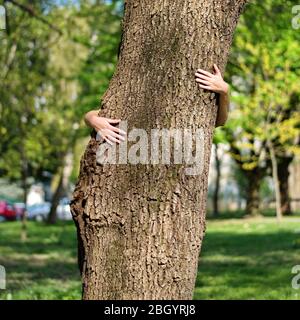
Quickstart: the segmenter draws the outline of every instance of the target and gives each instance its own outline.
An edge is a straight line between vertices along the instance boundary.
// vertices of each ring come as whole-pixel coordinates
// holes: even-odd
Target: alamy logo
[[[6,289],[6,274],[5,267],[1,265],[0,266],[0,291],[1,289],[4,290]]]
[[[98,164],[135,164],[155,165],[162,164],[166,165],[175,164],[182,164],[186,165],[185,170],[185,175],[198,175],[202,174],[204,165],[205,143],[205,132],[201,127],[195,130],[189,129],[151,129],[150,132],[140,128],[134,128],[127,134],[127,139],[118,146],[115,144],[111,145],[107,142],[99,145],[96,155],[96,160]],[[127,121],[121,121],[118,127],[127,133]],[[99,132],[96,139],[105,142]],[[127,142],[131,142],[129,147]]]
[[[292,28],[297,30],[298,29],[300,28],[300,5],[297,5],[292,7],[292,14],[295,15],[292,19],[291,24],[292,22]]]
[[[293,289],[300,289],[300,265],[295,265],[292,269],[292,274],[297,274],[293,277],[291,285]]]
[[[6,10],[4,6],[0,5],[0,30],[5,30],[6,28]]]

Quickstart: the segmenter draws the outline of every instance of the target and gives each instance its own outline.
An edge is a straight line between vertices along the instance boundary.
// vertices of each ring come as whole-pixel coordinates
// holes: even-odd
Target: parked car
[[[33,220],[40,221],[44,221],[47,219],[50,212],[51,207],[51,203],[49,202],[43,202],[45,203],[36,204],[32,205],[27,208],[27,213],[28,219]],[[72,220],[72,217],[69,204],[69,199],[67,198],[62,198],[59,203],[58,207],[57,208],[57,219],[66,221],[68,220]]]
[[[25,211],[25,204],[20,202],[19,203],[15,203],[14,202],[13,207],[16,212],[17,217],[15,218],[20,219],[22,218]]]
[[[47,219],[49,212],[50,212],[51,204],[50,202],[42,202],[44,203],[40,203],[32,205],[27,207],[27,216],[29,220],[43,221]]]
[[[60,220],[66,220],[64,221],[72,220],[72,216],[69,203],[70,203],[70,200],[67,198],[62,198],[58,207],[57,208],[57,218]]]
[[[2,219],[0,220],[6,220],[13,221],[17,219],[17,213],[14,209],[12,204],[11,204],[6,201],[0,201],[0,215]]]

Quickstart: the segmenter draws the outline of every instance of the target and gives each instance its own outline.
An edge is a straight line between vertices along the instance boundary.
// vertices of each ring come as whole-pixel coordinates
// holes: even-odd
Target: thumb
[[[214,69],[216,73],[216,74],[221,75],[221,73],[217,65],[215,63],[214,65]]]

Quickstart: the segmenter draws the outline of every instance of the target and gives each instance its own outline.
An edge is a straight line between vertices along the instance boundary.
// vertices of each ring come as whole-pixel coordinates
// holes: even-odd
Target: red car
[[[0,219],[1,217],[4,218],[6,220],[16,220],[17,216],[17,212],[12,208],[14,207],[5,201],[0,201]]]

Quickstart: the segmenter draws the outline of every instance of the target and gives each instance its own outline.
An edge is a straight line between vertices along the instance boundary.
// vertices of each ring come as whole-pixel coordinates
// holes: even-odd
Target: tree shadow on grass
[[[46,260],[42,261],[34,259],[11,259],[5,262],[0,259],[0,264],[5,264],[7,281],[7,290],[18,290],[21,286],[22,288],[24,283],[30,282],[34,283],[43,280],[49,279],[52,281],[80,281],[79,271],[77,267],[76,261],[70,261]]]
[[[252,256],[252,258],[273,252],[285,250],[290,251],[295,250],[295,252],[300,249],[298,242],[300,236],[299,234],[287,231],[280,231],[260,233],[250,232],[252,233],[239,233],[223,232],[218,230],[217,232],[208,232],[204,239],[202,251],[202,255],[213,255],[221,253],[225,255]]]
[[[5,297],[8,292],[12,293],[13,297],[29,299],[34,298],[54,298],[61,295],[64,299],[64,292],[69,290],[72,297],[74,289],[70,289],[76,287],[74,294],[77,296],[80,295],[80,277],[77,262],[77,252],[76,233],[72,222],[68,223],[62,223],[52,226],[47,226],[42,223],[34,223],[30,222],[28,226],[28,239],[24,244],[20,240],[20,226],[18,222],[13,223],[5,223],[0,225],[0,265],[4,266],[6,270],[7,290],[1,292],[0,297]]]
[[[196,298],[207,298],[210,294],[210,298],[233,298],[250,299],[265,298],[271,291],[278,298],[283,298],[292,292],[291,283],[292,276],[291,271],[292,267],[300,262],[299,234],[286,231],[267,232],[264,234],[251,232],[251,234],[233,233],[219,231],[208,233],[204,241],[198,269],[198,273],[196,281]]]
[[[259,214],[256,216],[250,216],[243,210],[222,211],[217,217],[213,215],[212,211],[211,210],[207,212],[207,219],[210,220],[218,220],[239,219],[243,219],[251,217],[251,218],[260,217],[267,217],[271,218],[271,217],[275,218],[276,216],[276,211],[273,209],[263,209],[265,210],[260,210]],[[300,212],[299,210],[294,212],[293,213],[289,218],[299,218],[300,216]]]
[[[56,252],[58,253],[63,252],[68,252],[73,256],[77,254],[76,234],[75,227],[72,222],[65,222],[49,226],[43,223],[33,222],[30,223],[28,229],[28,240],[25,242],[20,241],[20,227],[17,222],[11,223],[7,222],[0,225],[1,229],[0,230],[1,234],[0,241],[0,254],[2,250],[9,250],[13,253],[24,254],[44,254]],[[13,228],[10,227],[13,223]]]

